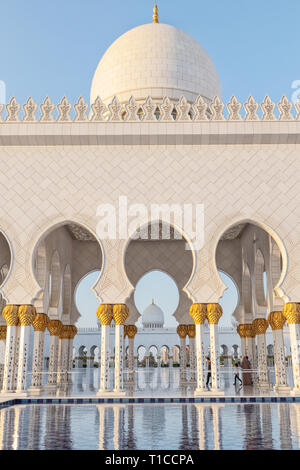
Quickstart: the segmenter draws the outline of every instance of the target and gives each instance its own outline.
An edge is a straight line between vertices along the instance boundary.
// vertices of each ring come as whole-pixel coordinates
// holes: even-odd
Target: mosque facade
[[[220,377],[220,345],[241,345],[239,356],[247,355],[258,373],[258,383],[262,390],[268,386],[267,346],[273,343],[276,377],[275,392],[300,394],[300,255],[299,196],[300,102],[292,104],[285,95],[277,104],[267,95],[261,104],[252,96],[243,104],[233,95],[228,103],[223,103],[217,69],[203,47],[188,34],[173,26],[160,24],[156,6],[152,23],[136,27],[116,40],[100,60],[92,81],[89,106],[81,96],[73,106],[65,96],[57,106],[48,97],[39,105],[30,97],[22,107],[13,96],[6,106],[0,105],[0,149],[2,196],[0,224],[0,245],[2,376],[2,394],[41,392],[44,357],[49,357],[47,391],[68,382],[73,363],[73,347],[78,340],[76,323],[80,316],[73,296],[79,281],[91,271],[101,270],[93,291],[101,303],[96,313],[102,325],[98,334],[101,366],[99,394],[123,395],[124,349],[128,355],[126,367],[134,375],[137,340],[164,330],[151,314],[140,333],[135,325],[140,315],[134,304],[134,292],[139,279],[150,270],[162,270],[173,278],[179,290],[179,303],[174,315],[179,328],[164,336],[180,348],[183,371],[186,363],[186,344],[191,345],[197,395],[205,395],[205,353],[210,350],[213,394],[224,394]],[[234,331],[230,342],[226,343],[217,327],[223,311],[219,303],[226,287],[220,277],[220,270],[231,276],[239,292],[238,304],[233,314]],[[294,379],[287,383],[286,356],[291,354]],[[113,350],[114,379],[110,379],[109,368]],[[132,218],[124,225],[126,217]]]

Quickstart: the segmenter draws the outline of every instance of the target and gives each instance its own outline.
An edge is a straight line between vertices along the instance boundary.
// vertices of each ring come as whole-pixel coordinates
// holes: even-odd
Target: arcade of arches
[[[216,269],[228,274],[237,286],[239,295],[233,318],[237,333],[236,340],[231,346],[233,353],[228,354],[228,348],[220,339],[219,321],[222,315],[222,309],[219,302],[193,302],[188,295],[188,287],[194,268],[193,252],[186,249],[186,240],[176,236],[176,230],[172,226],[170,240],[162,239],[162,222],[158,223],[158,236],[156,240],[146,240],[139,236],[133,237],[126,246],[124,254],[124,268],[132,289],[130,295],[120,301],[120,296],[116,293],[117,303],[100,303],[96,313],[99,321],[98,335],[102,342],[75,352],[75,366],[81,367],[80,360],[92,367],[96,355],[101,363],[99,393],[124,394],[124,370],[128,372],[128,380],[132,385],[135,380],[135,370],[137,366],[180,365],[180,380],[195,383],[195,395],[206,394],[205,380],[206,372],[205,356],[209,350],[211,362],[212,391],[216,394],[224,394],[220,377],[220,349],[223,356],[248,356],[253,369],[257,370],[258,386],[263,390],[268,388],[268,356],[273,353],[276,379],[275,391],[280,393],[289,391],[292,385],[292,393],[300,393],[298,337],[299,337],[300,309],[299,304],[286,302],[280,291],[280,281],[286,266],[284,254],[271,234],[258,225],[247,221],[236,224],[225,231],[218,242],[215,254]],[[88,273],[95,270],[102,271],[103,248],[95,236],[84,226],[71,222],[66,222],[49,229],[38,241],[33,253],[33,270],[38,289],[32,304],[6,304],[5,299],[1,298],[2,319],[1,324],[1,371],[2,393],[24,392],[29,388],[32,393],[62,389],[72,382],[71,374],[74,363],[74,353],[73,342],[77,332],[76,322],[80,316],[74,298],[77,283]],[[179,292],[179,303],[174,315],[178,323],[176,339],[171,347],[164,342],[158,347],[150,341],[157,328],[164,330],[160,309],[153,303],[143,324],[145,333],[150,338],[149,347],[133,346],[138,333],[136,323],[140,315],[135,305],[134,298],[135,287],[142,276],[152,270],[160,270],[169,274],[177,284]],[[11,249],[5,236],[1,234],[0,241],[1,281],[3,286],[10,272],[11,258]],[[290,347],[292,357],[293,383],[287,384],[286,357]],[[45,355],[47,358],[47,384],[42,384]],[[268,344],[266,337],[272,329],[273,344]],[[96,282],[94,292],[101,298]],[[113,381],[110,372],[110,366],[114,369]],[[237,352],[241,341],[241,352]],[[190,371],[187,375],[187,364]]]

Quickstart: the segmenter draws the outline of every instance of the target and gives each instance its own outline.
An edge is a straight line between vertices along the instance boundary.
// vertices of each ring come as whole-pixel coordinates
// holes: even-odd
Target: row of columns
[[[11,305],[4,306],[3,313],[7,326],[1,328],[1,340],[6,336],[5,358],[3,376],[2,393],[16,391],[20,393],[26,391],[26,385],[30,344],[30,329],[32,324],[34,331],[33,358],[31,389],[40,391],[42,383],[44,336],[47,327],[50,333],[50,346],[48,380],[47,388],[56,387],[58,383],[68,383],[70,379],[68,373],[72,368],[73,339],[77,331],[75,325],[64,325],[58,320],[51,320],[44,313],[37,313],[32,305]],[[262,388],[269,386],[265,334],[269,324],[273,330],[276,385],[274,389],[278,392],[288,391],[284,349],[283,327],[287,319],[289,325],[294,385],[293,394],[300,394],[300,303],[288,302],[281,311],[271,312],[267,320],[263,318],[256,318],[252,324],[239,325],[237,332],[241,335],[243,354],[248,356],[253,366],[258,368],[259,384]],[[218,395],[224,392],[220,389],[220,373],[218,335],[218,323],[222,315],[222,307],[216,303],[207,304],[195,302],[190,309],[190,314],[196,325],[179,325],[178,330],[181,346],[181,370],[184,371],[186,362],[186,336],[190,337],[190,355],[193,359],[194,342],[196,347],[197,367],[197,380],[196,395],[205,393],[204,323],[208,319],[209,327],[212,387],[211,391]],[[109,372],[110,343],[110,325],[113,318],[115,323],[115,356],[114,389],[115,394],[124,394],[123,373],[124,349],[124,337],[128,336],[129,343],[128,354],[128,367],[131,374],[134,370],[133,341],[137,331],[134,325],[125,325],[130,309],[124,304],[101,304],[96,312],[101,324],[101,351],[100,394],[111,391]],[[257,359],[256,356],[256,340],[257,342]],[[195,369],[191,362],[191,370]]]
[[[285,393],[290,391],[287,381],[287,375],[285,362],[283,328],[287,319],[289,326],[293,373],[294,387],[292,394],[300,394],[300,303],[294,303],[290,302],[285,304],[282,312],[278,311],[270,313],[267,320],[263,318],[258,318],[254,320],[252,324],[239,325],[238,330],[242,340],[242,345],[243,355],[248,356],[253,366],[258,368],[259,385],[261,389],[265,389],[269,387],[265,333],[270,324],[273,332],[275,369],[276,382],[274,390],[279,393]],[[210,342],[211,366],[212,387],[211,390],[215,394],[219,394],[223,393],[220,388],[220,366],[218,353],[219,349],[218,340],[218,323],[222,315],[222,309],[220,305],[215,303],[210,304],[202,303],[194,303],[190,309],[190,313],[195,323],[196,355],[197,355],[197,386],[195,395],[202,395],[205,393],[204,336],[204,323],[208,319]],[[180,328],[179,335],[184,336],[183,328]],[[257,342],[257,358],[256,355],[256,340]],[[185,350],[183,341],[181,346]]]
[[[285,393],[290,391],[287,381],[287,373],[285,360],[283,328],[286,321],[284,314],[280,310],[269,314],[268,319],[260,318],[255,319],[251,324],[242,324],[238,326],[237,330],[241,338],[242,346],[243,356],[248,356],[250,362],[253,369],[258,371],[258,381],[259,387],[263,390],[269,388],[269,383],[267,357],[266,340],[265,335],[268,327],[271,326],[273,335],[274,347],[274,361],[276,382],[273,390],[279,393]],[[257,343],[257,353],[256,350],[256,341]]]
[[[45,330],[48,329],[50,334],[50,344],[49,365],[47,389],[56,388],[58,383],[63,384],[67,383],[70,378],[68,374],[72,368],[73,340],[77,332],[77,328],[73,325],[64,325],[60,320],[50,320],[46,314],[42,313],[37,313],[33,305],[20,305],[10,304],[5,306],[2,313],[7,324],[6,328],[2,327],[2,334],[1,339],[6,339],[4,367],[2,389],[2,393],[16,392],[20,394],[26,392],[27,384],[28,363],[30,350],[30,334],[31,326],[33,326],[34,332],[32,363],[32,373],[30,391],[39,393],[42,389],[42,380]]]
[[[289,327],[291,352],[292,356],[292,363],[294,387],[291,393],[300,395],[300,303],[287,302],[282,311],[275,311],[270,313],[267,320],[263,318],[257,318],[250,324],[239,325],[238,332],[241,335],[243,354],[248,356],[254,368],[258,368],[259,387],[265,388],[269,385],[267,361],[267,355],[265,335],[268,325],[272,328],[274,347],[274,361],[276,382],[273,390],[281,394],[290,391],[287,380],[287,376],[284,343],[283,328],[287,320]],[[256,356],[256,346],[255,337],[257,341],[257,359]]]

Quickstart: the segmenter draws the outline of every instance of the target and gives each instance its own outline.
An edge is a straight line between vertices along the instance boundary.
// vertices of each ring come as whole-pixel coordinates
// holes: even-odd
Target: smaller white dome
[[[144,311],[142,317],[142,323],[144,328],[162,328],[164,325],[164,314],[160,307],[158,307],[152,300],[152,304],[149,305]]]

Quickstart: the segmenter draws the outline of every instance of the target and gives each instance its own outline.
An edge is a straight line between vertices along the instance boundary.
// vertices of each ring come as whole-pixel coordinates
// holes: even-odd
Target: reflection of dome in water
[[[151,303],[144,311],[142,317],[142,323],[144,328],[162,328],[164,325],[164,315],[162,310],[152,301],[152,305]]]

